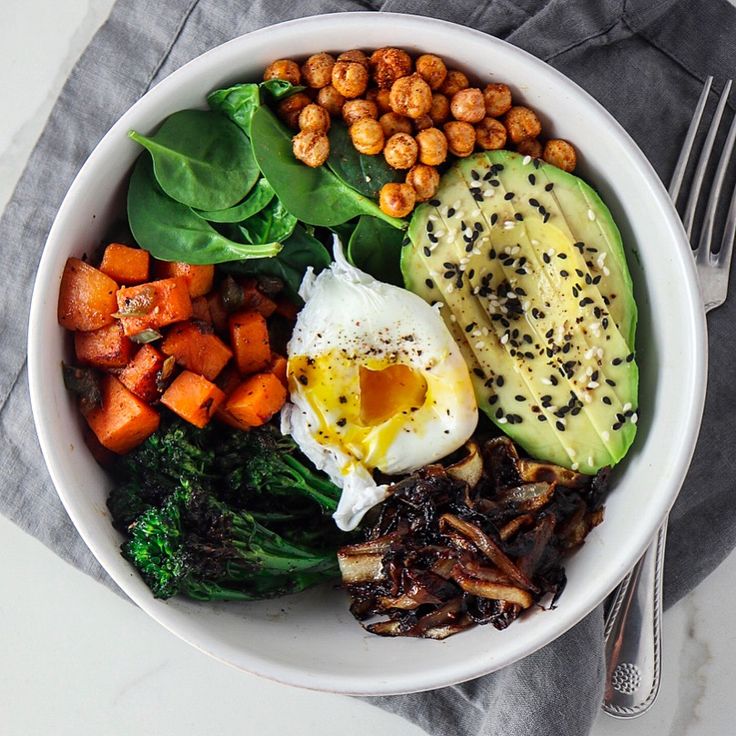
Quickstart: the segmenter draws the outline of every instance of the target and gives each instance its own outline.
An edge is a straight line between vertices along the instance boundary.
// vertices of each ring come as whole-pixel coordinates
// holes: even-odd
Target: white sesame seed
[[[600,330],[600,323],[598,322],[592,322],[589,328],[593,331],[596,332]]]
[[[530,241],[533,246],[537,246],[540,245],[540,241],[537,240],[532,238]]]
[[[504,333],[500,340],[501,344],[505,345],[506,344],[507,344],[509,339],[509,335],[508,333]]]
[[[604,351],[603,348],[598,347],[596,351],[596,354],[599,359],[602,359],[604,355]]]
[[[511,255],[515,255],[521,250],[520,247],[521,246],[515,245],[511,250]]]
[[[476,329],[471,332],[473,337],[479,337],[483,334],[482,333],[480,329]]]
[[[571,465],[571,469],[575,471],[577,471],[579,467],[579,464],[576,462]]]
[[[633,424],[637,424],[638,420],[638,414],[636,413],[634,413],[630,418],[631,423]]]
[[[527,312],[530,306],[530,301],[524,301],[521,306],[522,306],[522,311]]]
[[[499,424],[506,424],[508,420],[507,419],[506,417],[502,417],[497,420]]]
[[[506,220],[503,224],[504,229],[507,230],[513,229],[515,226],[515,221],[510,220]]]
[[[459,266],[459,271],[463,272],[466,270],[467,264],[465,264],[461,263]]]
[[[476,296],[478,295],[480,291],[480,287],[477,286],[473,288],[472,293],[472,294]]]
[[[491,189],[486,189],[483,194],[484,199],[485,198],[490,198],[494,196],[495,194],[495,190]]]
[[[590,381],[587,386],[587,388],[592,390],[599,387],[600,384],[596,381]]]
[[[444,235],[445,235],[445,231],[441,229],[435,229],[434,231],[434,235],[439,238],[440,237]]]
[[[475,255],[481,255],[481,253],[480,249],[476,247],[476,248],[473,249],[472,253]]]
[[[508,314],[508,308],[502,305],[500,306],[500,310],[502,314]]]
[[[485,342],[483,341],[479,341],[475,343],[475,348],[480,350],[485,348]]]
[[[591,403],[592,401],[592,397],[589,393],[585,393],[584,395],[583,393],[583,398],[586,403]]]
[[[471,216],[473,217],[477,217],[480,215],[481,211],[481,210],[477,208],[471,211]]]
[[[477,180],[470,181],[469,188],[473,189],[481,187],[482,185],[481,181]]]
[[[484,326],[481,331],[483,336],[486,337],[489,335],[489,328]]]
[[[603,440],[607,442],[610,438],[610,434],[609,432],[604,430],[601,435]]]
[[[525,155],[522,161],[522,164],[526,166],[527,165],[531,162],[531,156],[529,155]]]
[[[546,252],[547,255],[551,257],[552,256],[556,253],[555,252],[553,248],[549,248]]]
[[[451,314],[450,317],[450,321],[454,323],[455,322],[457,321],[456,315],[455,314]]]
[[[588,209],[587,215],[589,220],[592,221],[590,222],[595,221],[596,217],[595,213],[592,209]]]
[[[543,379],[540,379],[542,384],[547,385],[552,385],[552,383],[550,379],[546,378],[541,378]]]
[[[447,290],[448,294],[449,294],[453,293],[454,289],[454,286],[451,282],[449,285],[448,283]]]
[[[592,376],[593,370],[593,368],[589,366],[586,369],[585,373],[588,377]]]
[[[623,406],[622,411],[625,412],[629,411],[632,407],[632,405],[630,402],[626,402]]]
[[[459,263],[464,265],[468,263],[470,259],[467,257],[462,257],[459,262]]]
[[[570,448],[568,451],[568,453],[572,459],[576,457],[576,451],[574,448]]]
[[[594,465],[593,464],[593,458],[592,456],[588,456],[587,460],[587,464],[590,466]]]
[[[436,215],[429,215],[428,220],[434,223],[438,221],[438,219]]]
[[[604,275],[606,276],[610,276],[610,270],[609,268],[604,266],[602,270]]]
[[[460,200],[458,200],[453,203],[452,208],[456,210],[459,208],[461,203]]]

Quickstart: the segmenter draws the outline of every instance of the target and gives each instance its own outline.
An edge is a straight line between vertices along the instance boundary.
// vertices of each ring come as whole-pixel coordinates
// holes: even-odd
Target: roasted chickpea
[[[414,126],[416,131],[421,131],[435,126],[431,118],[427,113],[414,120]]]
[[[305,82],[309,87],[320,89],[330,84],[331,80],[332,71],[335,61],[333,56],[325,52],[311,55],[302,66],[301,72]]]
[[[418,152],[418,145],[414,138],[407,133],[399,132],[390,137],[386,142],[383,152],[385,159],[389,166],[395,169],[409,169],[415,164]]]
[[[370,118],[361,118],[349,128],[349,133],[354,146],[361,154],[374,155],[380,153],[383,148],[385,139],[383,129],[377,120]]]
[[[381,210],[387,215],[400,218],[409,215],[414,208],[416,201],[416,195],[414,190],[410,184],[404,183],[387,183],[381,189],[379,193],[379,205]]]
[[[435,125],[439,125],[447,121],[450,116],[450,101],[443,93],[433,93],[429,115]]]
[[[550,139],[545,144],[542,156],[545,161],[565,171],[570,172],[574,171],[577,161],[576,152],[573,146],[567,141],[560,139]]]
[[[356,49],[357,50],[351,50],[341,53],[337,58],[338,61],[350,61],[360,63],[368,69],[369,69],[369,62],[368,58],[364,52]]]
[[[506,129],[502,123],[494,118],[490,117],[486,117],[475,126],[476,136],[477,143],[485,150],[494,150],[501,149],[506,145],[507,135]]]
[[[328,136],[325,133],[312,130],[303,130],[292,138],[292,144],[294,156],[308,166],[313,167],[321,166],[328,158],[330,149]]]
[[[301,76],[299,67],[294,61],[286,59],[279,59],[268,65],[264,71],[263,77],[264,81],[272,79],[281,79],[289,82],[297,86],[301,80]]]
[[[422,164],[417,164],[410,169],[406,177],[406,182],[412,186],[415,192],[417,202],[423,202],[429,200],[434,196],[439,186],[440,180],[440,175],[436,168]]]
[[[482,92],[477,88],[467,88],[458,92],[451,98],[450,107],[453,116],[458,120],[473,123],[480,122],[486,115],[485,105]]]
[[[343,106],[345,102],[345,98],[332,85],[328,85],[320,89],[317,95],[317,103],[323,107],[329,112],[331,116],[336,117],[340,115]]]
[[[504,121],[509,136],[514,143],[518,143],[525,139],[538,137],[541,132],[541,124],[536,114],[529,108],[522,106],[516,106],[509,109],[505,116]]]
[[[303,108],[312,103],[307,93],[299,92],[288,97],[280,102],[277,108],[279,117],[291,128],[298,129],[299,125],[299,116]]]
[[[393,112],[389,112],[384,114],[379,118],[379,122],[383,128],[386,139],[397,133],[411,133],[413,129],[411,119]]]
[[[371,101],[363,99],[353,99],[348,101],[343,105],[342,112],[342,116],[346,125],[350,126],[358,120],[362,118],[378,118],[378,112],[376,104]]]
[[[540,141],[536,139],[526,139],[519,142],[516,146],[516,151],[524,156],[528,155],[534,158],[541,158],[543,153],[543,147]]]
[[[341,94],[347,98],[354,98],[363,94],[367,88],[368,80],[368,72],[364,66],[358,62],[344,61],[340,61],[335,63],[332,70],[332,86]]]
[[[465,74],[457,70],[452,70],[447,72],[447,76],[438,90],[449,98],[451,98],[458,92],[469,87],[470,86],[468,78]]]
[[[303,108],[299,114],[298,122],[300,130],[311,130],[319,132],[328,132],[330,125],[330,115],[326,109],[314,103],[310,103]]]
[[[433,91],[438,89],[444,81],[447,75],[447,69],[445,63],[440,57],[430,54],[423,54],[417,58],[415,65],[417,73],[424,78]]]
[[[369,89],[366,94],[366,98],[376,103],[380,114],[384,114],[382,113],[392,112],[390,104],[390,89]]]
[[[402,49],[388,47],[375,50],[370,58],[370,66],[373,72],[373,77],[379,88],[386,89],[390,89],[395,81],[400,78],[411,74],[412,70],[412,62],[410,56]]]
[[[411,118],[418,118],[428,113],[431,107],[432,92],[429,86],[419,74],[414,74],[398,79],[392,86],[390,92],[390,104],[393,111]]]
[[[499,117],[507,112],[512,107],[512,97],[510,88],[506,84],[498,83],[490,83],[484,88],[483,93],[487,116],[492,117]]]
[[[431,166],[435,166],[440,164],[445,161],[447,154],[448,146],[448,142],[444,133],[436,128],[430,128],[419,132],[416,136],[416,140],[419,148],[419,161],[423,164]]]
[[[447,139],[447,144],[450,152],[459,157],[465,157],[469,155],[473,152],[475,146],[476,138],[475,130],[471,124],[463,121],[451,121],[442,126]]]

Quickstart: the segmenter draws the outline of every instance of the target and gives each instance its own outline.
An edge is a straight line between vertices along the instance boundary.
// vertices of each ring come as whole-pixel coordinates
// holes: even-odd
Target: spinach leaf
[[[275,190],[278,197],[289,211],[302,222],[314,225],[332,226],[343,223],[357,216],[365,214],[380,218],[396,228],[404,229],[408,226],[405,221],[385,215],[375,203],[347,185],[325,167],[309,168],[293,157],[290,131],[281,124],[268,107],[260,106],[252,116],[251,130],[255,158],[263,174]]]
[[[345,183],[362,194],[373,199],[377,199],[379,191],[385,183],[403,181],[403,174],[389,166],[382,155],[371,156],[359,153],[352,143],[346,126],[336,120],[331,126],[328,136],[330,143],[330,154],[326,165]]]
[[[222,210],[194,210],[195,214],[205,220],[217,223],[238,223],[251,217],[267,206],[274,196],[274,191],[266,179],[260,178],[253,189],[244,201],[232,207]]]
[[[351,236],[347,248],[347,258],[355,266],[381,281],[403,287],[403,280],[400,268],[400,257],[404,234],[400,231],[373,217],[361,216],[356,227]]]
[[[250,136],[250,126],[253,113],[261,105],[259,85],[254,83],[238,84],[228,88],[216,90],[208,95],[207,101],[211,109],[222,113],[243,130],[246,134]]]
[[[151,152],[156,179],[160,186],[171,198],[191,207],[208,210],[224,209],[241,201],[258,179],[258,168],[253,157],[250,141],[236,125],[219,113],[197,110],[182,110],[168,117],[153,136],[149,137],[130,130],[129,136]]]
[[[186,206],[168,197],[157,184],[151,160],[147,153],[139,157],[132,174],[128,190],[127,209],[130,228],[138,245],[151,253],[154,257],[168,261],[180,261],[192,264],[210,264],[236,260],[275,256],[281,249],[281,244],[276,242],[251,245],[234,242],[224,237]]]
[[[291,235],[297,223],[296,217],[289,213],[278,198],[274,197],[265,208],[245,221],[240,223],[239,228],[248,243],[282,242]]]
[[[284,282],[287,296],[298,304],[303,304],[298,294],[298,290],[305,272],[310,265],[317,273],[330,264],[331,260],[330,253],[318,239],[309,234],[302,225],[297,224],[291,236],[284,242],[282,251],[275,257],[223,264],[222,269],[227,272],[237,274],[268,275],[277,276]]]
[[[259,86],[267,91],[273,100],[278,101],[307,88],[300,85],[294,85],[288,81],[280,79],[271,79],[260,83]]]

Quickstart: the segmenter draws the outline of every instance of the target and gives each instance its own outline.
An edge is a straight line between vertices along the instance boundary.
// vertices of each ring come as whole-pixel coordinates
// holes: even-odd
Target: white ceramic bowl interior
[[[169,76],[134,105],[105,136],[83,167],[62,204],[40,263],[32,303],[28,352],[31,397],[40,444],[59,495],[85,542],[119,586],[143,609],[164,626],[203,651],[236,667],[292,685],[346,693],[387,694],[434,688],[478,676],[511,663],[558,637],[604,599],[640,555],[674,500],[689,463],[699,427],[705,388],[705,326],[689,246],[665,191],[644,156],[610,115],[587,94],[549,66],[504,42],[460,26],[414,16],[354,13],[313,17],[260,30],[215,48]],[[533,611],[502,633],[483,626],[442,642],[381,638],[365,633],[349,613],[346,594],[327,586],[281,599],[250,604],[200,604],[181,599],[158,601],[119,553],[121,537],[111,526],[105,502],[110,481],[85,447],[80,417],[61,380],[60,361],[69,354],[69,338],[55,321],[61,271],[68,256],[90,252],[104,238],[112,220],[121,214],[127,173],[141,149],[126,136],[130,128],[150,133],[170,112],[204,105],[207,92],[238,81],[258,80],[265,64],[279,57],[303,57],[321,50],[369,49],[389,45],[402,47],[412,52],[433,52],[483,81],[503,81],[541,116],[545,133],[572,140],[580,153],[580,174],[596,187],[615,215],[626,245],[641,315],[637,347],[641,369],[640,430],[635,446],[617,471],[604,522],[567,563],[568,585],[555,611]]]

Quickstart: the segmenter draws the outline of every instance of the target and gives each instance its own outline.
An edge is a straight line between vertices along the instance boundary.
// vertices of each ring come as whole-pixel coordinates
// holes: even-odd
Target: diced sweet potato
[[[85,417],[90,427],[102,445],[113,452],[120,454],[126,453],[141,443],[159,427],[159,414],[131,392],[119,381],[111,375],[106,375],[102,380],[102,405],[85,411]]]
[[[283,297],[280,297],[276,303],[276,313],[291,321],[295,321],[300,308],[290,300]]]
[[[213,326],[219,333],[227,333],[228,329],[228,314],[223,305],[220,295],[216,292],[212,292],[206,297]]]
[[[232,314],[229,321],[231,344],[239,371],[244,375],[261,371],[269,364],[271,357],[269,338],[265,317],[256,311],[245,311]]]
[[[192,306],[186,281],[182,276],[147,283],[127,288],[121,288],[117,293],[118,310],[126,335],[135,335],[147,329],[155,330],[166,325],[189,319],[192,314]]]
[[[115,280],[118,284],[129,285],[139,284],[147,281],[149,277],[149,270],[150,256],[148,252],[139,248],[135,248],[116,243],[111,243],[105,249],[100,267],[101,271]]]
[[[193,298],[206,295],[212,288],[214,276],[214,265],[193,265],[180,262],[175,262],[155,261],[154,272],[157,277],[163,279],[167,278],[182,277],[186,280],[190,296]]]
[[[251,376],[233,391],[226,402],[225,409],[232,417],[246,425],[253,427],[262,425],[281,409],[286,399],[287,394],[286,389],[279,379],[273,373],[259,373]]]
[[[77,331],[74,335],[75,352],[79,363],[93,366],[106,370],[124,367],[131,359],[135,351],[135,345],[124,333],[122,325],[116,320],[113,324],[107,325],[96,330],[83,332]]]
[[[219,388],[225,393],[226,397],[225,401],[219,406],[215,414],[216,419],[234,428],[247,431],[252,427],[240,421],[230,414],[226,409],[227,397],[241,384],[243,379],[235,365],[231,363],[225,367],[218,377],[216,383]]]
[[[201,322],[194,323],[189,321],[174,325],[168,332],[161,345],[161,350],[164,354],[173,356],[178,364],[195,373],[199,373],[212,382],[232,357],[233,353],[221,339],[212,333],[212,328]]]
[[[112,278],[77,258],[69,258],[66,263],[61,280],[57,314],[59,323],[68,330],[92,331],[113,323],[117,305],[115,296],[119,286]]]
[[[285,387],[287,386],[287,359],[284,357],[276,353],[272,353],[272,355],[268,370],[276,376],[282,382]]]
[[[207,425],[219,406],[225,398],[225,394],[219,388],[202,376],[186,370],[179,374],[162,396],[161,402],[183,419],[201,428]]]
[[[213,322],[207,298],[202,296],[192,299],[192,318],[211,325]]]
[[[165,358],[157,349],[150,344],[146,344],[141,347],[132,359],[119,374],[118,378],[131,392],[148,403],[156,401],[161,396],[160,383],[160,374],[163,367]]]

